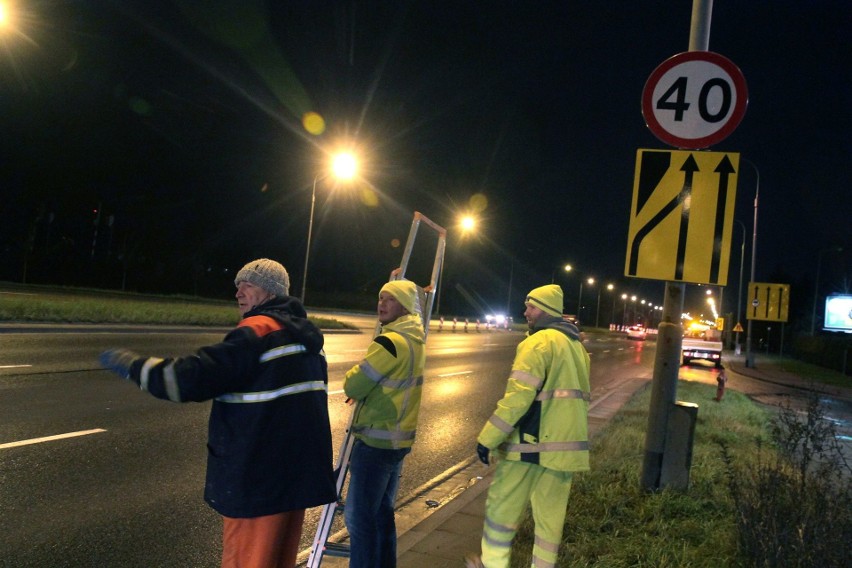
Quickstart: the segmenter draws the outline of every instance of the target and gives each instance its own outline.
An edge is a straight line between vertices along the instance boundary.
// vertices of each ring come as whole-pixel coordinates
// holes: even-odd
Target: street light
[[[738,220],[734,220],[741,225],[742,231],[741,258],[740,264],[738,292],[736,325],[741,326],[742,287],[743,270],[745,249],[746,229],[744,223]],[[740,352],[740,331],[737,331],[735,341],[736,345],[735,350],[738,356]]]
[[[600,287],[599,288],[597,300],[596,317],[596,323],[595,327],[599,327],[600,304],[602,289],[604,288]],[[614,287],[612,283],[607,285],[607,290],[611,291]]]
[[[567,264],[565,265],[564,265],[563,269],[566,273],[570,273],[573,268],[571,264]],[[552,272],[552,275],[551,284],[555,284],[555,275],[556,271],[555,268]]]
[[[755,283],[756,261],[757,227],[758,220],[759,188],[760,174],[756,165],[744,157],[740,159],[749,165],[755,170],[756,178],[754,204],[754,216],[752,242],[751,269],[750,283]],[[752,319],[748,319],[747,325],[746,352],[745,366],[750,368],[754,366],[752,348]]]
[[[475,230],[478,223],[478,219],[475,216],[467,214],[458,218],[457,223],[461,233],[462,237]],[[435,314],[440,315],[441,313],[440,308],[443,289],[443,281],[444,267],[442,267],[439,275]],[[511,281],[513,269],[513,263],[512,266],[510,276],[509,297],[511,294]],[[507,299],[507,313],[508,311],[508,301]],[[446,258],[444,263],[446,266]]]
[[[824,253],[829,252],[842,252],[843,248],[839,246],[834,246],[829,248],[821,250],[818,254],[818,260],[815,281],[811,328],[811,336],[815,335],[816,309],[818,296],[818,290],[822,258]]]
[[[582,321],[580,312],[582,307],[581,300],[582,302],[583,285],[583,281],[581,280],[579,288],[578,303],[577,317],[578,321]],[[595,279],[593,277],[589,277],[586,282],[591,286],[595,283]]]
[[[301,298],[303,305],[305,304],[306,287],[314,217],[317,184],[320,179],[332,176],[340,180],[350,180],[354,178],[357,172],[357,160],[353,154],[347,152],[343,152],[335,155],[332,159],[330,173],[320,173],[316,175],[312,183],[311,204],[308,229],[306,250],[304,263],[302,283]]]
[[[612,301],[610,317],[610,327],[615,324],[615,305],[617,297],[615,293],[612,293]],[[612,284],[608,284],[607,288],[610,292],[614,292],[615,286]]]

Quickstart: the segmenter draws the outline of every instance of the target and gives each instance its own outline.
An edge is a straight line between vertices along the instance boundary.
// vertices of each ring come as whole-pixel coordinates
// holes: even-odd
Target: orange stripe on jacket
[[[250,327],[259,338],[275,331],[282,329],[281,324],[273,318],[263,315],[258,315],[246,318],[240,321],[237,327]]]

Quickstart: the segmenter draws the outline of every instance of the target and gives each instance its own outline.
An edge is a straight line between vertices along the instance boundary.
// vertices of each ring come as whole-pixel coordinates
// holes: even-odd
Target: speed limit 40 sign
[[[718,143],[734,131],[744,116],[748,97],[745,79],[739,68],[721,54],[705,51],[691,51],[678,54],[665,61],[654,70],[645,85],[642,98],[642,113],[648,127],[662,142],[683,149],[703,149]]]

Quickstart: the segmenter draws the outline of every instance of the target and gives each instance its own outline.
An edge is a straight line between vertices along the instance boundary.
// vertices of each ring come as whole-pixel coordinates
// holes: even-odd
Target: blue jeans
[[[410,452],[410,448],[398,449],[377,449],[356,439],[350,459],[350,479],[344,507],[344,517],[350,537],[350,568],[392,568],[396,566],[396,530],[394,516],[394,506],[404,457]]]

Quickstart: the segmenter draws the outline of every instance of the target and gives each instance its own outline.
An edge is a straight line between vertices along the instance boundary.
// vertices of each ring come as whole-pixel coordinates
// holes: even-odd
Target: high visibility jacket
[[[589,469],[588,433],[587,415],[590,396],[590,358],[581,342],[576,327],[557,318],[548,318],[518,345],[504,396],[498,403],[495,411],[478,436],[478,443],[505,454],[504,459],[534,463],[546,468],[561,471],[581,471]]]
[[[212,508],[226,517],[249,518],[308,508],[331,502],[336,498],[327,396],[327,363],[322,349],[324,340],[321,332],[307,318],[298,299],[286,297],[274,299],[245,314],[244,318],[220,343],[202,348],[193,356],[173,358],[138,358],[131,367],[131,378],[144,390],[156,397],[177,402],[213,400],[208,427],[208,454],[205,499]]]
[[[422,392],[423,374],[425,363],[425,334],[420,316],[408,314],[382,327],[382,331],[369,346],[365,358],[345,374],[343,387],[346,395],[357,402],[353,424],[353,434],[369,446],[386,449],[410,448],[414,442]]]

